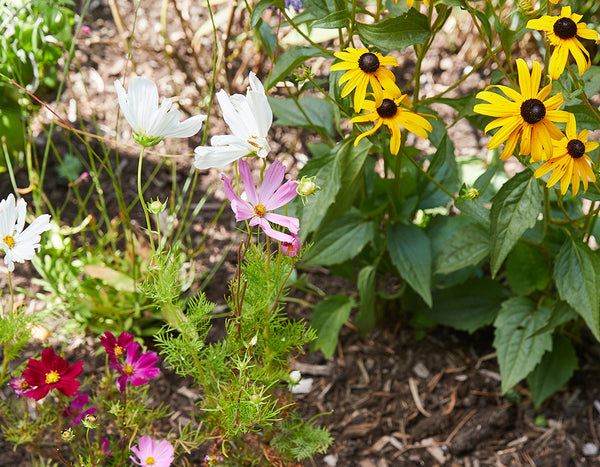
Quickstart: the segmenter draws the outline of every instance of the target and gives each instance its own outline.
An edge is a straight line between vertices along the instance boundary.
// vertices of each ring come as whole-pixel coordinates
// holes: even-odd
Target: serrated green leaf
[[[416,10],[416,9],[412,8],[400,17],[388,18],[373,24],[357,23],[357,31],[361,40],[364,44],[373,46],[383,51],[396,50],[401,50],[415,44],[421,44],[431,37],[432,33],[428,26],[427,17]]]
[[[500,268],[505,258],[526,230],[533,227],[540,212],[543,198],[543,188],[529,169],[517,174],[506,182],[492,199],[492,207],[490,213],[491,229],[490,227],[491,247],[490,259],[492,276],[493,278]]]
[[[589,246],[578,240],[567,238],[556,257],[553,276],[560,298],[565,301],[581,316],[596,338],[600,340],[599,324],[600,302],[600,260],[595,252],[591,250]]]
[[[563,335],[559,334],[554,337],[553,347],[551,351],[545,353],[541,361],[530,374],[527,379],[534,405],[536,409],[547,399],[567,383],[572,376],[574,372],[578,367],[578,359],[570,340]]]
[[[370,221],[365,221],[356,210],[351,210],[340,218],[333,222],[317,237],[308,253],[303,257],[302,262],[303,266],[320,265],[326,265],[328,266],[338,264],[357,256],[366,245],[374,240],[375,232],[375,225]]]
[[[392,262],[402,277],[423,299],[428,306],[432,307],[431,284],[432,267],[431,246],[430,241],[424,230],[412,224],[395,223],[388,226],[386,232],[387,249],[390,255]]]
[[[311,351],[321,350],[327,359],[332,356],[337,345],[339,331],[341,327],[348,319],[355,304],[354,300],[345,295],[338,294],[333,296],[328,297],[320,302],[314,307],[311,321],[311,325],[317,332],[317,339],[311,343]]]
[[[326,57],[333,58],[333,56],[326,53],[315,47],[309,46],[301,46],[297,47],[294,47],[277,57],[274,67],[267,81],[264,86],[267,91],[280,81],[285,80],[288,75],[298,66],[310,58],[317,57]]]
[[[362,268],[359,272],[357,282],[357,288],[359,293],[360,301],[359,310],[354,319],[354,323],[364,332],[368,332],[374,328],[377,318],[375,305],[376,299],[375,287],[376,269],[374,265],[369,265]]]
[[[552,312],[546,307],[536,307],[535,303],[524,297],[514,297],[503,302],[497,317],[494,322],[495,332],[494,347],[496,348],[498,361],[502,378],[501,391],[504,394],[530,373],[541,360],[544,353],[552,347],[552,336],[550,332],[544,333],[537,333],[538,329],[546,325]]]
[[[497,282],[487,278],[473,278],[463,284],[446,289],[436,293],[433,300],[433,307],[425,313],[438,323],[471,333],[492,323],[496,317],[502,302],[506,298],[502,288]]]
[[[434,261],[434,273],[439,274],[448,274],[472,265],[476,265],[489,255],[489,230],[479,224],[464,216],[454,216],[449,218],[444,226],[432,240],[432,246]]]
[[[583,104],[578,104],[574,105],[565,106],[565,108],[563,109],[575,115],[577,123],[577,128],[579,132],[582,129],[597,130],[600,123],[596,115],[587,105]]]
[[[506,272],[508,284],[516,295],[528,295],[536,290],[542,290],[547,286],[550,279],[549,266],[543,253],[538,248],[522,243],[518,243],[513,249],[508,256],[506,264]]]
[[[485,208],[478,200],[458,199],[455,203],[456,208],[460,210],[462,214],[471,218],[476,221],[484,227],[489,231],[490,225],[490,218],[489,220],[490,213],[489,209]]]
[[[324,17],[312,23],[312,28],[339,29],[348,27],[350,20],[350,13],[346,10],[342,10],[331,13]]]

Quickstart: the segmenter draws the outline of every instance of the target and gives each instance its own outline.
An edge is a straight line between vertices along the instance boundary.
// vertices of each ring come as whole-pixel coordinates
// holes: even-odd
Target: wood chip
[[[431,414],[427,411],[425,409],[422,404],[419,393],[418,388],[418,384],[415,378],[409,377],[409,388],[414,401],[417,408],[420,413],[426,417],[431,417]]]

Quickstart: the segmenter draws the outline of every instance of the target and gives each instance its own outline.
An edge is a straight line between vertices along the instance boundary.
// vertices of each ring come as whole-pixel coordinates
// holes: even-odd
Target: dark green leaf
[[[553,346],[551,351],[545,353],[541,361],[529,375],[527,379],[534,405],[536,409],[549,397],[557,391],[569,381],[578,366],[577,356],[569,339],[559,333],[554,338]]]
[[[534,226],[538,215],[540,213],[543,196],[543,190],[538,180],[533,177],[533,173],[529,170],[525,170],[508,180],[493,198],[490,215],[491,227],[490,231],[491,243],[491,250],[490,259],[492,276],[496,275],[507,255],[526,230]]]
[[[326,358],[332,357],[337,344],[339,331],[342,325],[347,321],[355,303],[351,298],[341,294],[328,297],[319,303],[314,307],[311,321],[311,325],[317,332],[317,339],[311,343],[311,351],[321,350]]]
[[[447,219],[445,224],[432,239],[432,248],[434,260],[434,274],[446,274],[477,264],[489,255],[489,230],[479,224],[464,216],[454,216]]]
[[[251,14],[250,19],[250,27],[253,28],[256,26],[262,15],[267,8],[271,6],[276,6],[280,8],[284,8],[285,4],[284,0],[260,0],[254,7]]]
[[[600,300],[600,260],[595,252],[591,250],[589,246],[578,240],[568,238],[563,245],[556,258],[553,277],[560,297],[570,305],[584,320],[596,338],[600,340],[599,326]]]
[[[497,351],[497,356],[502,378],[501,391],[503,395],[524,378],[535,368],[542,358],[543,354],[552,347],[552,336],[550,332],[540,333],[535,332],[548,322],[551,312],[548,308],[542,307],[537,308],[535,303],[524,297],[513,297],[503,303],[494,324],[495,328],[494,346]]]
[[[312,23],[311,28],[337,29],[345,28],[349,27],[350,15],[347,10],[343,10],[334,12]]]
[[[574,114],[576,116],[577,124],[577,130],[585,129],[594,130],[598,129],[598,125],[600,124],[600,121],[596,115],[587,105],[583,104],[579,104],[575,105],[565,106],[564,110]]]
[[[506,264],[506,270],[507,280],[511,288],[516,295],[528,295],[536,290],[543,290],[547,286],[550,279],[549,266],[544,254],[538,248],[522,243],[518,243],[509,254]]]
[[[276,118],[275,123],[284,126],[298,127],[310,129],[321,128],[325,130],[329,135],[333,137],[335,133],[332,104],[327,100],[311,96],[302,97],[298,99],[298,105],[292,98],[285,98],[268,96],[269,103]]]
[[[338,264],[357,256],[364,247],[370,242],[374,240],[375,232],[375,227],[372,222],[363,220],[356,210],[351,210],[343,216],[335,221],[319,234],[308,253],[303,257],[302,262],[303,266],[318,265],[329,265]]]
[[[401,16],[393,18],[387,18],[382,21],[372,24],[357,23],[357,29],[360,39],[364,44],[373,46],[383,51],[396,50],[401,50],[415,44],[423,44],[433,33],[429,30],[426,16],[420,13],[412,7],[409,11]]]
[[[476,330],[492,323],[496,317],[502,302],[505,298],[502,287],[496,282],[488,278],[474,278],[460,285],[443,290],[435,294],[432,309],[425,312],[438,323],[471,333]]]
[[[360,300],[360,305],[359,310],[354,319],[354,323],[364,332],[367,332],[373,329],[376,323],[377,318],[375,305],[376,301],[375,285],[376,269],[373,265],[368,265],[361,269],[358,275],[357,284]]]
[[[388,226],[386,233],[387,248],[392,262],[402,277],[423,299],[428,306],[432,306],[431,286],[432,264],[430,241],[424,230],[412,224],[395,223]]]

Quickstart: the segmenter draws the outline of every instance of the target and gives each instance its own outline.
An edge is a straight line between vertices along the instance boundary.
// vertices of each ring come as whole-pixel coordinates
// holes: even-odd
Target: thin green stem
[[[143,209],[146,221],[151,247],[154,253],[156,251],[153,236],[153,231],[148,212],[146,204],[144,200],[141,180],[142,176],[142,169],[143,155],[145,150],[145,146],[142,146],[139,157],[138,164],[137,177],[138,197]]]
[[[437,181],[411,156],[404,150],[402,152],[415,167],[432,183],[439,189],[450,197],[454,201],[458,198]]]

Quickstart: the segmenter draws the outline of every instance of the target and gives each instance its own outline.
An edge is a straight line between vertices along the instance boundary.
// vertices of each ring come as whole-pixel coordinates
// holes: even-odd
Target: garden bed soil
[[[307,466],[373,467],[396,466],[600,466],[598,431],[600,427],[600,346],[586,335],[578,345],[580,365],[570,383],[535,411],[526,387],[518,384],[510,399],[501,395],[499,369],[492,349],[493,331],[489,329],[471,335],[438,327],[419,339],[406,317],[391,316],[367,337],[349,324],[343,326],[335,356],[326,360],[320,352],[301,355],[294,364],[311,383],[309,393],[295,396],[300,410],[307,418],[325,412],[318,420],[329,429],[335,440],[328,452],[303,463]],[[132,57],[128,63],[125,49],[134,20],[134,2],[93,1],[82,23],[91,29],[77,40],[76,59],[71,63],[67,89],[55,109],[76,127],[75,108],[89,125],[94,114],[103,137],[129,143],[131,131],[124,120],[115,134],[117,107],[113,81],[122,78],[125,68],[157,81],[161,96],[178,95],[183,112],[195,113],[195,105],[207,95],[214,43],[212,33],[198,36],[192,51],[187,44],[208,20],[206,4],[184,0],[170,1],[167,18],[169,43],[166,47],[159,27],[160,1],[143,1],[137,15]],[[221,26],[217,35],[221,49],[217,86],[232,92],[244,92],[247,73],[252,69],[263,79],[268,72],[270,60],[244,39],[248,16],[238,7]],[[478,52],[467,22],[451,20],[444,40],[437,40],[422,68],[422,92],[437,92],[456,81]],[[197,270],[208,270],[226,253],[225,261],[206,291],[209,299],[221,304],[235,267],[235,255],[226,251],[236,231],[232,214],[225,214],[211,233],[204,253],[197,258]],[[173,412],[160,428],[164,433],[193,419],[197,395],[187,382],[165,370],[152,386],[153,401],[167,401]],[[306,159],[306,142],[316,138],[306,131],[275,126],[272,131],[273,153],[295,173]],[[459,157],[481,155],[486,138],[462,120],[450,130]],[[93,356],[99,342],[93,337],[70,338],[71,358],[85,358],[88,374],[101,369],[105,359]],[[163,143],[157,148],[164,153],[191,155],[176,159],[178,177],[183,181],[191,168],[192,150],[201,140],[199,135],[184,141]],[[303,269],[311,281],[328,293],[353,293],[352,285],[320,268]],[[35,270],[28,264],[18,266],[12,282],[29,293],[16,295],[34,311],[45,304],[33,297]],[[136,148],[120,145],[121,169],[127,199],[134,200],[137,159]],[[28,452],[14,448],[0,437],[0,466],[30,466]],[[225,196],[219,188],[202,210],[195,233],[200,239],[207,224],[216,214]],[[67,192],[65,183],[54,177],[47,177],[44,191],[52,202],[63,201]],[[395,71],[400,82],[412,73],[415,58],[408,51],[398,53],[400,65]],[[171,173],[164,173],[149,188],[149,198],[168,194]],[[220,177],[221,168],[202,172],[196,199]],[[485,86],[487,75],[475,74],[455,91],[455,95]],[[289,318],[310,320],[311,308],[292,303],[288,308]],[[225,125],[211,118],[210,134],[226,134]],[[326,77],[328,62],[312,62],[314,72]],[[149,175],[158,159],[150,154],[144,162],[145,176]],[[205,452],[196,452],[186,460],[192,465],[201,465]],[[314,296],[293,290],[292,296],[314,303]],[[6,270],[0,266],[0,288],[7,291]],[[16,176],[20,188],[29,185],[24,170]],[[442,118],[454,116],[449,107],[436,108]],[[0,178],[1,193],[11,190],[6,176]],[[37,130],[40,145],[45,141],[39,127],[46,118],[43,111]],[[109,208],[117,210],[113,194],[106,193]],[[220,2],[214,10],[223,10],[238,2]],[[56,145],[67,148],[61,141],[63,130],[55,132]],[[9,387],[0,389],[0,398],[11,397]],[[236,38],[223,49],[223,37]],[[276,25],[277,11],[267,12]],[[424,152],[432,149],[423,142]]]

